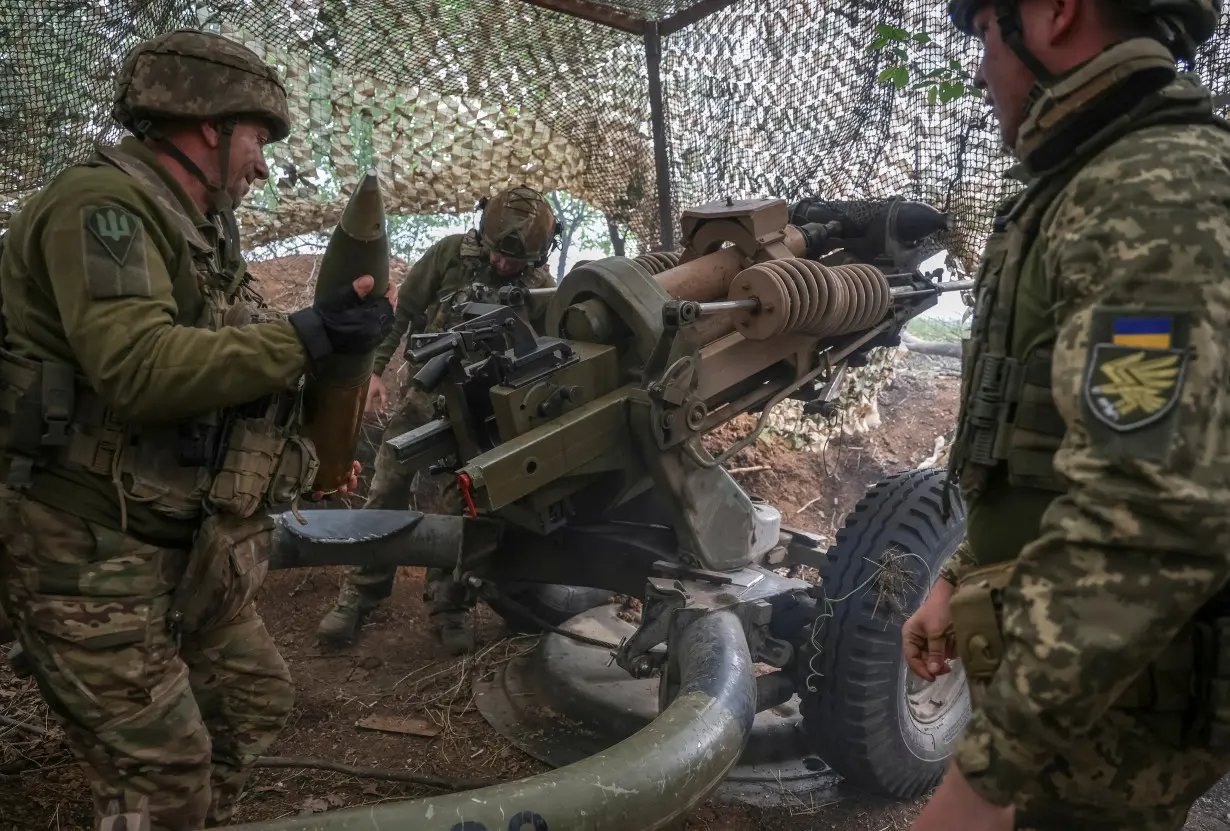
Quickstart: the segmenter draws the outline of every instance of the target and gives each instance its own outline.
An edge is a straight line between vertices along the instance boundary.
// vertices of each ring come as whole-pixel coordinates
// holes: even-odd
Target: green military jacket
[[[64,170],[29,200],[12,221],[0,258],[0,282],[6,350],[18,358],[67,364],[109,410],[107,417],[136,428],[172,425],[295,388],[306,366],[307,354],[289,321],[266,319],[255,325],[226,325],[251,320],[252,297],[247,274],[221,275],[209,249],[218,250],[219,232],[144,144],[129,136],[115,150],[158,175],[153,186],[100,159]],[[108,527],[120,527],[120,505],[111,475],[52,466],[36,469],[29,496]],[[128,530],[162,545],[190,540],[195,522],[161,514],[132,499],[125,507]]]
[[[428,249],[415,263],[398,290],[396,315],[393,329],[376,350],[373,372],[378,375],[382,374],[409,329],[416,333],[439,332],[453,326],[451,301],[454,295],[476,282],[490,286],[517,285],[526,288],[554,287],[555,282],[546,268],[529,268],[511,278],[503,278],[492,266],[476,232],[472,230],[466,233],[446,236]],[[529,321],[537,329],[541,329],[540,321]]]
[[[1016,154],[1029,187],[998,216],[977,280],[973,330],[965,369],[960,427],[950,457],[968,506],[968,536],[957,557],[954,580],[998,562],[1011,566],[998,610],[1003,650],[957,747],[955,761],[972,788],[1002,806],[1105,714],[1144,669],[1168,651],[1200,607],[1230,579],[1230,309],[1230,127],[1213,115],[1209,93],[1190,74],[1178,75],[1170,52],[1152,39],[1120,43],[1058,81],[1035,102],[1018,135]]]

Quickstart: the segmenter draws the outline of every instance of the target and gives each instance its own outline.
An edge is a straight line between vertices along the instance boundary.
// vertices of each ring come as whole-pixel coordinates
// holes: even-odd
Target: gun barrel
[[[890,293],[894,299],[926,295],[936,293],[942,294],[947,292],[971,290],[975,287],[976,280],[965,280],[936,283],[933,288],[917,289],[908,287],[892,288]]]

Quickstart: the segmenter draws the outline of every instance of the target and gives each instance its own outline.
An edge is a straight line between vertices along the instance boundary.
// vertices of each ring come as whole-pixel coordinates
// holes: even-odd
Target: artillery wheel
[[[952,672],[929,684],[910,672],[902,653],[900,626],[923,602],[947,558],[956,550],[965,533],[965,510],[958,493],[952,493],[952,515],[946,523],[942,517],[942,492],[946,476],[943,470],[925,469],[898,474],[873,486],[847,517],[820,569],[832,617],[818,617],[805,638],[799,655],[797,680],[805,729],[817,754],[850,784],[864,791],[900,798],[916,798],[941,780],[952,745],[970,715],[970,702],[960,661],[953,661]]]
[[[553,626],[559,626],[575,616],[591,609],[611,602],[615,594],[609,590],[556,584],[534,584],[512,583],[501,587],[503,595],[513,602],[507,604],[501,596],[488,604],[515,631],[529,633],[539,633],[543,629],[532,617],[536,617]]]

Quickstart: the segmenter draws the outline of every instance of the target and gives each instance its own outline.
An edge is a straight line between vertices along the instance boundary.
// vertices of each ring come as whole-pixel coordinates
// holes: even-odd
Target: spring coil
[[[652,252],[635,257],[634,261],[648,272],[650,276],[657,275],[678,265],[682,252]]]
[[[755,312],[737,312],[732,316],[736,327],[747,339],[760,340],[788,333],[799,333],[815,337],[828,337],[866,330],[882,320],[891,307],[890,287],[883,273],[871,265],[853,264],[829,267],[804,258],[786,258],[756,264],[739,273],[732,282],[728,295],[729,300],[757,299],[761,307]]]

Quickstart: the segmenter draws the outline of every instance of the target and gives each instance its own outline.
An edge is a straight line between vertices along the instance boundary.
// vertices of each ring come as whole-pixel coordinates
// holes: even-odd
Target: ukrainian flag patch
[[[1112,341],[1113,345],[1120,346],[1153,349],[1171,349],[1172,326],[1170,317],[1122,317],[1114,319]]]

